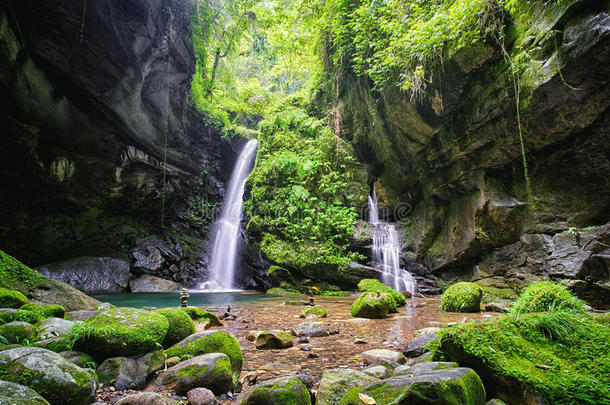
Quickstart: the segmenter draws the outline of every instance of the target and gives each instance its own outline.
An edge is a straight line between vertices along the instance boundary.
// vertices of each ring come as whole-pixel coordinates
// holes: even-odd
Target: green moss
[[[404,296],[399,292],[388,286],[376,279],[363,279],[358,283],[358,287],[359,291],[366,292],[376,292],[378,291],[382,293],[388,294],[392,297],[396,304],[396,306],[403,306],[406,304],[406,300]]]
[[[583,310],[585,302],[577,298],[564,286],[547,281],[544,281],[532,284],[525,289],[517,299],[510,309],[511,314],[517,315],[522,313],[539,312],[554,310],[575,310],[579,311]]]
[[[393,403],[401,394],[404,390],[404,388],[400,388],[392,387],[387,384],[381,383],[383,384],[377,384],[370,389],[365,390],[363,387],[357,387],[350,390],[346,393],[339,403],[339,405],[361,405],[363,404],[358,395],[359,393],[363,393],[374,398],[377,404],[384,405]]]
[[[311,405],[311,399],[308,391],[304,384],[296,378],[284,377],[260,385],[254,389],[240,405],[256,405],[260,404],[271,405]]]
[[[465,282],[458,282],[447,289],[443,294],[441,298],[441,307],[443,311],[452,312],[480,312],[480,303],[482,295],[482,288],[476,284]]]
[[[23,305],[28,303],[28,300],[26,296],[19,292],[11,289],[4,288],[0,288],[0,308],[18,308]]]
[[[0,250],[0,287],[11,288],[16,288],[20,287],[27,288],[37,288],[45,278],[37,272]],[[26,302],[22,302],[20,306],[27,303],[27,298]]]
[[[188,338],[164,351],[168,358],[173,357],[179,357],[182,361],[200,355],[210,353],[223,353],[227,355],[231,362],[231,367],[234,372],[241,372],[243,361],[243,357],[239,341],[232,335],[228,333],[220,331],[210,331],[193,335],[192,338]]]
[[[196,329],[193,321],[189,315],[184,311],[180,309],[162,309],[155,312],[164,316],[169,321],[169,327],[163,342],[163,347],[168,347],[195,333]]]
[[[0,312],[0,325],[5,324],[10,322],[21,321],[30,323],[35,324],[46,318],[42,316],[42,315],[36,312],[29,311],[23,310],[18,310],[16,313]]]
[[[55,304],[26,304],[22,306],[21,305],[20,309],[38,313],[46,318],[50,317],[59,318],[63,318],[65,314],[65,309],[63,306]]]
[[[268,295],[282,297],[297,297],[302,295],[300,292],[292,290],[293,291],[286,290],[282,288],[279,288],[275,287],[277,288],[272,288],[267,290],[266,293]]]
[[[25,322],[12,322],[0,326],[0,336],[4,337],[9,343],[20,343],[32,340],[37,333],[36,327],[35,326]]]
[[[559,405],[610,403],[610,326],[596,321],[593,317],[583,314],[555,311],[548,313],[522,314],[519,318],[504,316],[478,323],[473,322],[443,329],[439,334],[440,343],[433,353],[435,358],[467,363],[473,366],[484,364],[486,370],[478,370],[489,375],[490,371],[504,380],[515,381],[514,387],[522,386],[526,392],[541,396],[544,403]]]
[[[195,321],[200,322],[206,321],[209,322],[209,326],[223,326],[223,325],[219,318],[214,314],[197,307],[190,306],[185,308],[178,308],[188,314],[191,319]]]
[[[327,315],[327,310],[324,306],[316,305],[314,306],[309,306],[305,308],[301,311],[302,316],[314,315],[320,317],[326,317]]]
[[[352,291],[322,291],[320,294],[320,295],[325,296],[330,296],[345,297],[350,295],[351,293],[352,295]]]
[[[131,308],[113,307],[103,311],[85,322],[81,334],[77,339],[77,346],[83,351],[90,354],[97,359],[102,359],[110,357],[135,355],[152,351],[160,347],[168,330],[169,323],[165,317],[154,312]]]
[[[393,299],[387,294],[381,294],[377,297],[377,293],[373,293],[365,292],[360,295],[353,304],[351,308],[351,314],[355,317],[359,317],[377,319],[385,317],[388,314],[391,303],[394,303]]]

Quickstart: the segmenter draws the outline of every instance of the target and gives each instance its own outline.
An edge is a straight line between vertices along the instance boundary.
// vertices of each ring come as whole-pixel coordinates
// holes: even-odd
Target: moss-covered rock
[[[324,371],[319,386],[316,401],[316,405],[336,405],[346,393],[351,389],[358,387],[364,387],[378,381],[378,379],[370,375],[358,370],[337,368]]]
[[[222,353],[208,353],[191,358],[180,363],[170,368],[161,374],[151,385],[164,387],[182,395],[194,388],[201,387],[205,387],[218,395],[232,390],[233,386],[231,362],[226,354]]]
[[[317,317],[326,317],[328,312],[327,313],[327,309],[323,306],[317,305],[313,306],[309,306],[305,308],[301,311],[301,315],[302,317],[306,317],[311,315]]]
[[[180,309],[163,309],[155,311],[163,316],[169,321],[169,327],[163,342],[163,347],[169,347],[175,344],[189,336],[195,333],[196,329],[193,321],[187,312]]]
[[[65,309],[63,306],[56,304],[39,304],[29,303],[31,304],[26,304],[20,307],[21,310],[25,310],[38,313],[42,315],[43,317],[47,318],[51,317],[58,318],[63,318],[65,314]]]
[[[77,341],[77,346],[80,350],[92,355],[97,360],[119,355],[124,356],[131,356],[152,351],[161,347],[169,326],[167,319],[163,316],[154,312],[131,308],[114,307],[104,310],[85,322],[81,335]]]
[[[548,281],[544,281],[532,284],[525,289],[513,304],[510,309],[510,313],[516,315],[523,313],[536,312],[543,312],[553,310],[573,310],[582,311],[586,303],[574,296],[565,286]]]
[[[137,358],[116,357],[107,359],[97,368],[97,372],[100,382],[105,384],[114,386],[117,390],[134,389],[139,389],[143,388],[148,377],[164,367],[166,357],[164,353],[160,351],[156,351]]]
[[[306,387],[299,379],[292,377],[284,377],[265,381],[260,384],[244,398],[239,403],[239,405],[259,405],[263,404],[268,405],[311,405],[311,400],[310,395]]]
[[[441,307],[443,311],[452,312],[480,312],[480,305],[482,294],[482,288],[476,284],[467,282],[458,282],[447,289],[443,294],[441,298]]]
[[[455,361],[461,364],[468,364],[475,369],[484,380],[489,396],[502,398],[511,403],[545,403],[557,405],[610,403],[610,389],[608,367],[610,363],[610,325],[597,322],[591,315],[553,311],[548,313],[521,314],[519,318],[503,316],[479,323],[472,322],[442,329],[439,333],[439,343],[434,349],[434,359]]]
[[[374,399],[377,405],[384,405],[393,404],[400,405],[423,404],[456,405],[485,405],[486,392],[480,378],[471,368],[452,368],[450,369],[437,370],[414,376],[403,375],[394,377],[371,384],[363,388],[359,387],[349,390],[338,404],[343,405],[362,405],[361,395],[365,395]]]
[[[69,351],[64,351],[57,353],[67,360],[76,365],[82,368],[89,368],[95,370],[98,366],[96,362],[94,361],[93,357],[85,353],[75,351],[67,350]]]
[[[35,390],[53,405],[63,405],[67,404],[82,405],[87,404],[94,392],[95,384],[94,374],[71,363],[59,355],[44,349],[32,347],[23,347],[0,352],[0,379],[27,386]]]
[[[268,289],[266,292],[267,295],[281,297],[297,297],[303,295],[299,292],[294,290],[287,290],[282,288],[276,287],[274,288]]]
[[[387,294],[380,294],[369,292],[365,292],[360,295],[353,304],[351,308],[351,315],[354,317],[358,317],[376,319],[384,318],[388,313],[390,309],[390,305],[395,301]]]
[[[206,311],[201,308],[197,307],[189,306],[190,307],[180,308],[180,310],[186,312],[193,321],[200,322],[208,322],[208,326],[223,326],[223,325],[219,318],[214,314],[210,312]]]
[[[393,299],[398,307],[406,305],[406,299],[403,294],[384,284],[380,281],[376,279],[363,279],[358,283],[358,287],[359,291],[366,292],[372,292],[376,293],[378,291],[381,293],[389,294]]]
[[[223,353],[227,355],[231,362],[231,369],[237,373],[241,372],[243,361],[243,357],[239,341],[231,334],[221,331],[206,331],[191,335],[185,339],[166,350],[165,353],[168,358],[173,357],[178,357],[182,360],[209,353]]]
[[[256,334],[254,339],[254,343],[257,349],[282,349],[294,346],[292,336],[289,332],[278,330],[272,330],[270,331],[262,331]]]
[[[9,343],[22,343],[27,341],[31,341],[37,334],[37,328],[29,323],[20,321],[8,323],[0,326],[0,336],[4,337]]]
[[[35,324],[43,320],[44,318],[41,314],[34,312],[23,310],[19,310],[14,312],[0,312],[0,324],[4,324],[17,321],[21,321],[33,324]]]
[[[49,405],[49,403],[34,390],[28,387],[14,383],[0,380],[0,392],[2,393],[0,396],[0,405]]]
[[[19,308],[25,304],[27,304],[29,301],[26,296],[18,291],[11,289],[4,288],[0,288],[0,308]]]

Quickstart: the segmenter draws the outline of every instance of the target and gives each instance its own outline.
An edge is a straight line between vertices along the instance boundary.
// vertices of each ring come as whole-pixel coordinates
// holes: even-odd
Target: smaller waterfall
[[[242,216],[243,196],[247,178],[251,171],[258,144],[256,140],[250,140],[246,144],[239,156],[230,179],[227,192],[224,199],[222,212],[220,217],[213,226],[216,231],[213,248],[211,254],[209,271],[210,279],[199,287],[204,290],[217,290],[224,291],[233,289],[238,252],[239,229]]]
[[[373,246],[372,251],[374,263],[382,265],[382,282],[398,291],[408,291],[413,295],[416,291],[416,281],[410,273],[405,270],[400,268],[400,252],[401,248],[399,235],[394,225],[379,220],[378,207],[374,188],[372,194],[368,196],[369,214],[369,222],[373,229]]]

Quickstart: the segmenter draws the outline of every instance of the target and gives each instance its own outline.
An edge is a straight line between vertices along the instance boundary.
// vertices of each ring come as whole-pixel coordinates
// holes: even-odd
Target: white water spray
[[[372,251],[374,263],[382,265],[382,282],[398,291],[408,291],[413,295],[416,291],[416,281],[410,273],[405,270],[400,268],[399,256],[401,247],[398,232],[393,224],[385,222],[379,220],[378,207],[374,188],[372,194],[368,196],[369,214],[369,222],[373,229],[373,246]]]
[[[216,230],[209,271],[210,279],[200,286],[201,290],[216,291],[225,291],[234,289],[234,280],[238,251],[239,229],[242,216],[243,196],[247,178],[251,171],[254,158],[255,158],[258,144],[256,140],[250,140],[246,144],[239,156],[230,179],[227,192],[224,201],[221,215],[212,228]]]

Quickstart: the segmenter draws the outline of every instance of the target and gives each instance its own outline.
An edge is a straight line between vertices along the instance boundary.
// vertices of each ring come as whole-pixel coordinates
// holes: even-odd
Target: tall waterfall
[[[407,291],[414,295],[416,291],[416,281],[410,273],[400,268],[400,264],[399,260],[401,247],[398,232],[393,224],[379,220],[378,206],[374,187],[372,193],[368,198],[369,212],[369,222],[373,229],[373,245],[372,252],[374,262],[382,266],[382,282],[398,291]]]
[[[204,290],[230,290],[234,288],[234,281],[238,252],[239,229],[242,216],[243,198],[244,190],[247,178],[251,171],[258,144],[256,140],[250,140],[246,144],[240,154],[233,170],[224,201],[221,215],[212,228],[216,230],[209,269],[210,280],[203,283],[200,288]]]

